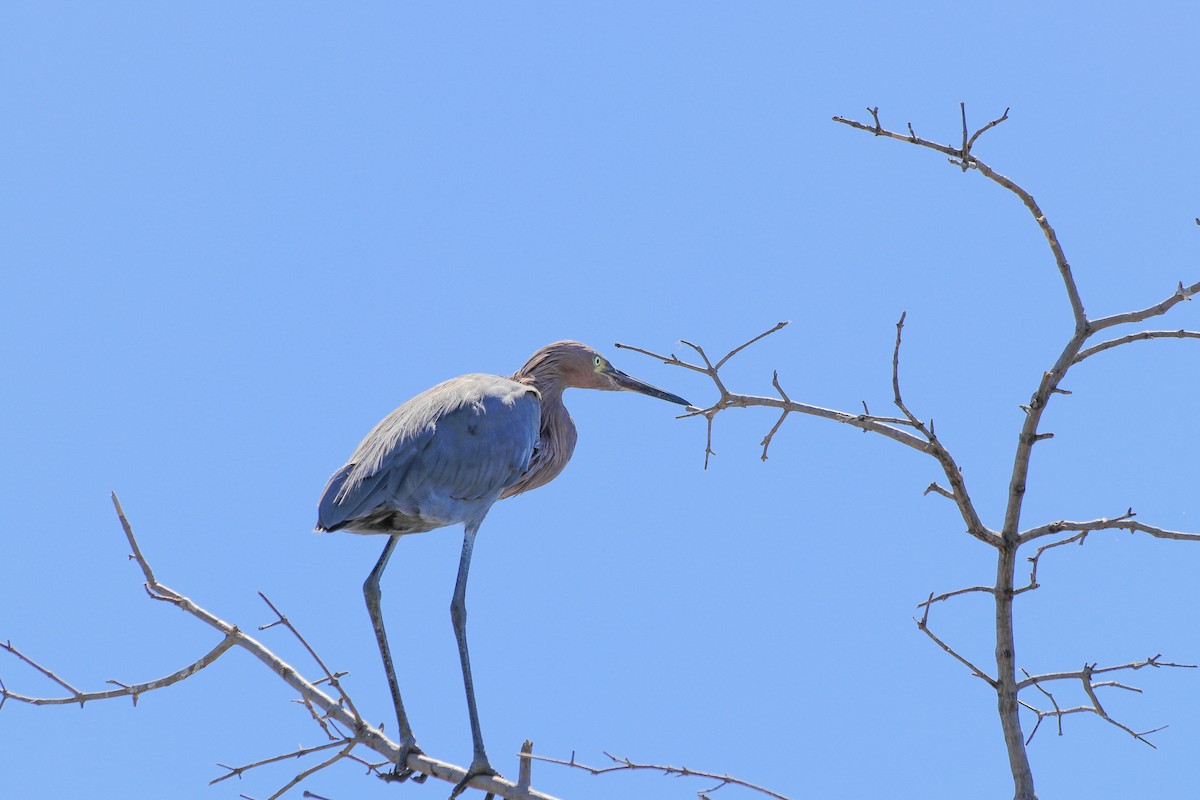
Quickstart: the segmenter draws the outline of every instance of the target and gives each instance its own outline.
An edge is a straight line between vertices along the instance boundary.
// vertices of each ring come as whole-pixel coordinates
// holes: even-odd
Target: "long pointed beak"
[[[632,377],[612,367],[609,374],[618,388],[639,393],[684,406],[691,406],[689,402],[678,396],[670,393]]]

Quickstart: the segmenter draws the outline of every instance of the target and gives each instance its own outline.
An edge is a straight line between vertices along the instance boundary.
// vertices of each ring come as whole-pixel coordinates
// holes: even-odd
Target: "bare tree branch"
[[[1037,574],[1041,556],[1048,550],[1071,543],[1077,542],[1082,545],[1090,531],[1084,531],[1066,539],[1039,547],[1034,556],[1028,559],[1031,563],[1030,581],[1027,586],[1014,590],[1014,596],[1040,587],[1037,578]]]
[[[1034,686],[1052,701],[1055,710],[1040,710],[1026,703],[1022,704],[1037,715],[1038,721],[1026,742],[1031,740],[1042,720],[1047,717],[1056,717],[1059,725],[1059,735],[1062,735],[1062,719],[1065,715],[1079,713],[1092,713],[1129,734],[1134,738],[1153,748],[1156,746],[1146,738],[1150,734],[1163,730],[1165,725],[1151,730],[1139,732],[1112,717],[1101,704],[1095,689],[1114,688],[1140,693],[1140,689],[1113,681],[1096,682],[1091,679],[1094,675],[1119,671],[1134,670],[1150,667],[1196,668],[1197,665],[1162,662],[1160,653],[1143,661],[1108,667],[1099,668],[1094,664],[1085,664],[1079,671],[1030,676],[1025,670],[1026,679],[1018,683],[1018,690]],[[1078,681],[1091,704],[1064,709],[1060,707],[1054,697],[1042,684],[1056,681]]]
[[[712,425],[717,414],[729,408],[767,407],[779,409],[782,413],[762,442],[764,460],[770,443],[788,413],[798,413],[825,418],[885,436],[928,455],[938,461],[952,486],[953,494],[948,495],[959,507],[970,534],[981,541],[995,546],[1000,537],[983,524],[973,506],[960,469],[948,450],[940,443],[931,424],[927,426],[908,411],[901,399],[898,405],[904,414],[903,418],[877,417],[868,413],[856,414],[828,409],[791,400],[782,389],[776,371],[772,382],[779,394],[778,398],[739,394],[730,391],[720,377],[719,370],[730,358],[752,344],[781,329],[787,323],[781,323],[733,349],[714,365],[700,345],[685,341],[701,358],[703,366],[686,362],[673,355],[667,356],[642,348],[616,342],[616,347],[634,351],[669,364],[705,374],[712,380],[719,393],[718,399],[708,408],[691,410],[683,416],[704,416],[707,421],[705,456],[705,468],[714,452],[712,448]],[[896,399],[900,399],[898,371],[900,335],[904,319],[903,314],[897,329],[897,338],[893,361],[893,386]],[[900,429],[897,424],[915,428],[922,436],[917,436]]]
[[[826,418],[864,430],[881,434],[922,452],[929,452],[929,444],[918,437],[892,426],[899,420],[875,417],[867,414],[852,414],[788,400],[782,395],[776,398],[734,393],[728,390],[719,375],[719,368],[733,355],[770,334],[782,329],[788,323],[780,323],[769,330],[752,338],[732,350],[714,366],[701,347],[691,342],[683,342],[695,350],[704,362],[704,366],[685,362],[674,354],[667,356],[645,349],[617,342],[616,347],[633,351],[661,361],[666,364],[705,374],[712,380],[719,393],[718,401],[703,409],[695,408],[680,417],[703,416],[708,420],[705,466],[708,466],[708,456],[715,455],[711,446],[712,419],[721,411],[731,408],[765,407]]]
[[[46,667],[39,664],[12,645],[11,641],[0,645],[0,649],[9,652],[71,692],[72,696],[46,698],[25,696],[0,687],[0,698],[36,705],[83,704],[89,701],[104,700],[130,696],[135,706],[140,694],[171,685],[187,678],[213,663],[237,644],[235,627],[219,644],[206,654],[184,668],[158,679],[136,684],[128,685],[115,681],[108,681],[121,688],[96,692],[83,692],[71,686]]]
[[[327,682],[339,692],[340,700],[331,697],[257,640],[199,606],[187,597],[159,582],[143,552],[114,493],[112,500],[132,554],[145,578],[145,588],[150,597],[170,603],[222,633],[222,639],[210,652],[187,667],[161,679],[102,692],[86,693],[75,688],[7,643],[0,646],[66,689],[71,696],[62,698],[35,698],[12,692],[0,682],[0,705],[9,700],[38,704],[72,703],[126,696],[133,696],[183,680],[212,663],[235,646],[250,653],[299,694],[301,701],[310,711],[331,741],[321,746],[299,749],[241,767],[223,767],[229,772],[213,781],[219,781],[261,766],[341,747],[335,755],[302,771],[271,796],[279,797],[313,774],[343,759],[351,759],[367,765],[370,771],[383,777],[378,768],[355,756],[352,751],[361,745],[383,756],[385,763],[394,763],[400,752],[399,747],[385,736],[380,728],[369,725],[357,711],[338,679],[284,615],[267,598],[262,597],[277,615],[277,621],[263,627],[285,626],[298,639],[324,672],[321,682]],[[456,785],[466,774],[465,768],[418,753],[410,753],[405,766],[419,775],[413,778],[417,783],[430,776]],[[469,785],[496,797],[526,800],[555,800],[551,796],[494,776],[478,776]],[[340,736],[325,725],[324,721],[353,732]]]
[[[271,757],[238,767],[234,767],[218,763],[219,767],[228,771],[226,773],[208,782],[210,786],[221,782],[233,777],[241,777],[242,774],[255,768],[286,760],[302,757],[343,745],[344,741],[339,739],[318,746],[306,748],[301,747],[292,752]]]
[[[594,775],[600,775],[624,771],[651,771],[674,777],[697,777],[718,781],[717,785],[697,792],[701,797],[726,786],[739,786],[778,800],[789,800],[788,797],[766,788],[729,775],[691,769],[684,766],[677,767],[668,765],[640,763],[605,752],[604,755],[612,761],[612,765],[601,767],[588,766],[576,760],[574,752],[569,760],[565,760],[531,754],[532,759],[582,770]]]
[[[970,593],[981,593],[994,594],[994,587],[979,585],[951,591],[935,596],[932,593],[927,600],[917,605],[917,608],[927,608],[934,603],[943,602],[954,597]]]
[[[1157,654],[1143,660],[1105,667],[1098,667],[1094,664],[1086,665],[1080,670],[1068,672],[1050,673],[1029,676],[1018,684],[1019,690],[1043,683],[1066,680],[1090,680],[1091,676],[1123,671],[1137,671],[1147,667],[1154,668],[1166,668],[1197,669],[1198,665],[1160,661],[1163,655]]]
[[[1037,588],[1036,570],[1039,557],[1049,548],[1071,541],[1082,541],[1089,529],[1122,528],[1163,538],[1194,540],[1200,536],[1164,530],[1125,518],[1084,523],[1059,522],[1018,534],[1033,446],[1053,436],[1038,430],[1043,414],[1052,395],[1069,393],[1059,387],[1070,366],[1092,355],[1129,342],[1155,338],[1200,338],[1200,333],[1148,331],[1121,337],[1084,349],[1085,342],[1097,332],[1116,325],[1140,321],[1163,313],[1200,290],[1200,283],[1185,288],[1181,282],[1172,297],[1145,309],[1089,321],[1073,274],[1055,230],[1030,193],[973,155],[972,149],[982,134],[1007,119],[1008,111],[969,136],[965,105],[960,103],[962,134],[960,146],[942,145],[917,136],[910,122],[907,135],[885,129],[880,122],[878,107],[869,108],[872,125],[836,116],[833,121],[882,137],[894,139],[941,152],[965,172],[972,168],[1017,196],[1027,208],[1046,239],[1067,294],[1075,328],[1052,367],[1044,372],[1025,410],[1026,414],[1016,444],[1003,523],[999,533],[997,580],[993,590],[996,608],[997,691],[1001,721],[1018,800],[1033,800],[1036,796],[1020,726],[1015,670],[1012,604],[1014,595]],[[1017,550],[1024,542],[1062,531],[1080,531],[1080,535],[1039,549],[1033,560],[1030,585],[1017,590],[1013,583]],[[1093,697],[1092,710],[1141,739],[1141,735],[1108,718]],[[1038,712],[1038,726],[1047,713],[1063,715],[1076,709],[1061,710],[1056,703],[1054,712]],[[927,491],[951,494],[933,483]],[[956,486],[953,498],[963,507]]]
[[[358,720],[362,719],[352,700],[339,683],[338,676],[329,669],[313,648],[281,611],[260,591],[259,596],[277,616],[277,621],[259,627],[260,631],[279,625],[285,626],[301,644],[324,673],[326,677],[317,683],[328,682],[333,688],[337,690],[342,701],[354,719]],[[304,697],[304,702],[312,708],[308,700]],[[314,717],[321,719],[314,711]]]
[[[931,593],[929,598],[919,606],[925,609],[921,619],[913,618],[919,629],[944,651],[964,665],[977,677],[989,684],[993,689],[997,689],[997,681],[956,651],[933,633],[928,624],[928,618],[933,602],[959,594],[977,591],[992,591],[986,587],[972,587],[972,588],[949,593],[942,598],[937,598]]]
[[[954,164],[965,171],[972,168],[1017,195],[1027,207],[1045,236],[1053,254],[1064,283],[1078,329],[1086,323],[1082,302],[1068,263],[1052,226],[1032,196],[1010,179],[996,172],[969,151],[981,135],[1007,119],[1009,109],[1000,117],[986,124],[967,139],[966,135],[965,104],[960,104],[963,117],[964,144],[959,148],[943,145],[916,136],[909,125],[909,136],[884,129],[879,122],[877,108],[871,110],[876,125],[869,126],[841,116],[833,116],[833,121],[883,137],[895,139],[931,149],[949,156]]]
[[[939,441],[934,431],[932,420],[928,427],[912,413],[902,399],[899,375],[899,358],[906,312],[903,312],[896,326],[896,336],[892,364],[892,382],[895,404],[912,426],[925,437],[929,446],[928,453],[938,461],[951,486],[951,497],[959,509],[967,528],[968,533],[987,544],[996,545],[998,537],[982,523],[967,490],[961,470],[949,451]]]
[[[1200,291],[1200,281],[1186,287],[1180,282],[1175,292],[1169,297],[1157,304],[1140,310],[1114,315],[1096,320],[1091,323],[1091,332],[1097,332],[1118,325],[1139,322],[1152,317],[1163,315],[1180,302],[1190,299]]]
[[[1091,356],[1109,349],[1136,341],[1143,341],[1153,339],[1178,338],[1187,338],[1200,339],[1200,332],[1181,330],[1172,331],[1145,331],[1116,338],[1081,350],[1074,359],[1073,364],[1078,363]]]
[[[1021,544],[1046,536],[1061,532],[1078,531],[1086,532],[1118,529],[1144,533],[1156,538],[1186,541],[1200,541],[1200,533],[1181,532],[1168,530],[1141,523],[1134,518],[1135,512],[1130,508],[1125,514],[1115,518],[1103,518],[1085,521],[1075,521],[1061,520],[1030,529],[1020,534],[1019,540]]]

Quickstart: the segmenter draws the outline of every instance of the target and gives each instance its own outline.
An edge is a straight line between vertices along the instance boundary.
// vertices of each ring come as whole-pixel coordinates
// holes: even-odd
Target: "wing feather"
[[[497,376],[467,375],[438,385],[398,407],[372,430],[341,469],[330,479],[320,503],[318,529],[331,530],[342,528],[367,532],[417,532],[482,517],[504,489],[516,483],[529,465],[539,430],[539,399],[533,388]]]

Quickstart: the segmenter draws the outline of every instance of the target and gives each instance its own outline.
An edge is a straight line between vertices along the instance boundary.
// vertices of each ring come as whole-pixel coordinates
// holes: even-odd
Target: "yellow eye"
[[[594,367],[597,371],[602,368],[604,363],[602,358],[598,354],[594,358]]]

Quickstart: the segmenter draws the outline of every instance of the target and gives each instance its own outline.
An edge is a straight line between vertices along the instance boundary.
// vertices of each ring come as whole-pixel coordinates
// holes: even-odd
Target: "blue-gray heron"
[[[561,399],[566,388],[633,391],[686,406],[688,401],[624,374],[588,345],[564,340],[539,349],[511,378],[474,373],[446,381],[414,397],[390,413],[364,438],[347,463],[331,477],[320,500],[317,530],[389,535],[388,544],[364,583],[364,594],[382,657],[398,721],[400,754],[394,775],[401,779],[410,775],[408,755],[420,752],[403,707],[380,609],[380,580],[399,537],[463,523],[465,535],[450,614],[459,649],[475,752],[466,776],[455,788],[452,799],[477,775],[495,774],[486,755],[477,712],[467,646],[465,592],[473,545],[480,525],[494,502],[544,485],[559,475],[572,455],[578,437],[575,426]]]

